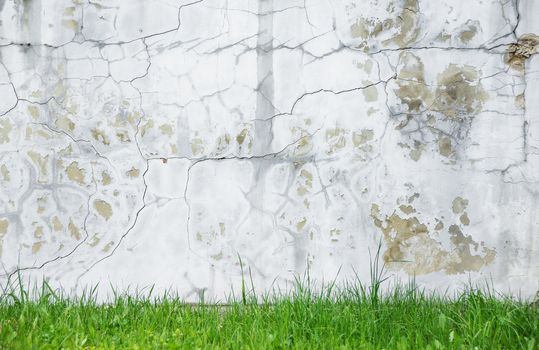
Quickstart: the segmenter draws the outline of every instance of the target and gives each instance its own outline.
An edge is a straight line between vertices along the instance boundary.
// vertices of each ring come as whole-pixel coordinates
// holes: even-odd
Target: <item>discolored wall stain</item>
[[[382,19],[375,17],[359,17],[356,21],[350,28],[351,38],[362,39],[362,41],[358,46],[367,50],[369,43],[369,39],[380,40],[381,45],[388,46],[393,44],[399,47],[406,47],[417,39],[420,31],[419,20],[419,4],[418,0],[405,0],[401,1],[392,1],[387,8],[390,18]]]
[[[461,227],[455,224],[449,226],[445,234],[449,235],[450,247],[445,248],[437,238],[438,233],[432,234],[428,224],[421,221],[417,215],[411,216],[417,211],[411,206],[399,206],[400,210],[406,215],[402,216],[394,212],[390,215],[382,215],[379,205],[374,203],[371,207],[371,217],[375,226],[381,230],[386,245],[386,249],[383,255],[384,262],[390,267],[396,269],[402,269],[411,274],[426,274],[443,270],[446,274],[457,274],[469,271],[477,271],[493,262],[496,255],[496,250],[487,247],[482,243],[475,242],[471,236],[467,236],[462,232]],[[468,203],[459,197],[454,202],[452,211],[462,212]],[[444,226],[438,219],[433,231],[438,232],[443,232]],[[464,225],[468,225],[469,221],[468,216],[464,214],[459,219]]]
[[[66,131],[73,131],[75,128],[75,123],[69,118],[65,116],[59,116],[56,120],[55,122],[55,126],[59,129]]]
[[[363,130],[362,130],[358,133],[354,132],[352,136],[352,141],[354,144],[354,146],[358,147],[374,139],[374,131],[371,129],[365,129]]]
[[[344,148],[346,145],[346,139],[345,135],[346,131],[344,129],[336,127],[338,128],[328,129],[326,132],[326,140],[329,147],[327,154],[333,154]]]
[[[483,102],[489,97],[479,80],[480,76],[480,72],[475,67],[468,65],[462,65],[450,64],[443,72],[438,75],[438,83],[435,92],[435,103],[432,109],[436,110],[442,113],[447,117],[453,119],[461,120],[467,116],[474,115],[481,111]]]
[[[57,216],[54,216],[52,219],[53,230],[57,232],[59,232],[63,230],[64,228],[63,224]]]
[[[3,242],[6,235],[8,231],[9,223],[10,222],[6,219],[0,219],[0,257],[2,256],[3,250]]]
[[[525,63],[528,58],[535,53],[539,44],[539,35],[529,33],[521,36],[516,43],[511,44],[508,48],[504,57],[505,63],[509,65],[513,69],[523,73],[525,70]]]
[[[139,177],[140,173],[140,170],[134,167],[130,167],[132,168],[126,172],[126,175],[131,178],[135,178]]]
[[[469,202],[468,200],[461,197],[456,197],[452,202],[452,206],[451,206],[453,213],[458,214],[463,212],[467,207]]]
[[[107,202],[103,200],[94,200],[93,204],[95,208],[99,215],[108,220],[111,218],[112,214],[112,209],[111,205]]]
[[[10,181],[10,172],[6,165],[4,164],[3,163],[0,167],[0,173],[2,176],[3,181]]]
[[[71,219],[69,219],[69,223],[67,226],[67,230],[68,228],[70,235],[71,233],[71,237],[75,238],[78,242],[82,237],[80,233],[79,228],[75,225]]]
[[[11,132],[13,127],[9,119],[5,119],[0,120],[0,144],[8,143],[10,140],[10,136],[9,138],[10,132]]]
[[[401,104],[402,112],[399,117],[400,123],[396,126],[406,137],[410,141],[400,143],[401,147],[410,149],[409,155],[411,159],[417,161],[428,145],[434,143],[433,148],[442,156],[451,160],[459,156],[458,144],[466,139],[474,118],[482,111],[483,105],[488,98],[488,94],[482,85],[480,70],[470,65],[459,65],[450,63],[437,75],[435,84],[427,82],[425,78],[425,67],[420,57],[408,52],[400,53],[400,66],[394,91]]]
[[[81,185],[85,185],[85,179],[84,170],[80,168],[79,169],[78,162],[74,161],[75,162],[71,162],[69,166],[65,170],[69,179],[72,181],[76,182]]]

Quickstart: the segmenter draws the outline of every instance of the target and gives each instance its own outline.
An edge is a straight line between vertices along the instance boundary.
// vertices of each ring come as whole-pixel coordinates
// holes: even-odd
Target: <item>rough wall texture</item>
[[[454,287],[465,281],[491,281],[499,290],[532,294],[539,286],[539,61],[536,49],[539,43],[539,2],[532,0],[201,0],[0,0],[0,243],[3,281],[17,272],[71,289],[99,283],[122,288],[155,284],[158,289],[172,288],[193,301],[201,296],[220,297],[241,279],[239,255],[259,288],[285,284],[307,270],[317,280],[350,277],[354,270],[364,279],[369,273],[369,253],[381,240],[383,258],[391,274],[401,277],[416,275],[419,283],[431,288]]]

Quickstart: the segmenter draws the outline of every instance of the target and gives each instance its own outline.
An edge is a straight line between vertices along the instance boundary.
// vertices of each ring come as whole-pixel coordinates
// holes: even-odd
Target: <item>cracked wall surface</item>
[[[404,279],[414,275],[420,285],[441,290],[488,280],[497,290],[532,295],[539,287],[539,98],[539,2],[531,0],[196,0],[0,0],[0,277],[3,283],[20,274],[77,292],[90,285],[123,289],[153,285],[159,290],[172,289],[188,300],[222,297],[241,282],[240,256],[258,290],[292,284],[295,275],[307,272],[319,281],[354,277],[368,279],[370,255],[382,242],[382,258],[390,274]]]

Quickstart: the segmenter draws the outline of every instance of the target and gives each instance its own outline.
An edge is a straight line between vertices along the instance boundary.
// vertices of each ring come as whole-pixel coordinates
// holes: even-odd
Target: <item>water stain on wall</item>
[[[93,204],[94,204],[94,207],[98,213],[100,215],[107,220],[109,220],[112,215],[112,209],[111,205],[107,202],[103,200],[95,200]]]
[[[524,73],[525,69],[525,63],[528,58],[535,53],[539,44],[539,37],[535,34],[524,34],[518,39],[517,43],[514,43],[509,46],[504,57],[505,63],[509,65],[512,68],[520,72]]]
[[[387,46],[394,44],[400,47],[405,47],[417,40],[420,30],[419,19],[419,4],[418,0],[404,0],[402,1],[394,1],[387,5],[389,18],[383,19],[372,17],[360,17],[350,28],[350,35],[354,38],[363,40],[357,47],[368,49],[369,39],[380,40],[382,45]]]
[[[473,118],[482,111],[483,105],[489,96],[480,81],[481,71],[475,67],[468,65],[449,64],[437,76],[435,84],[429,84],[425,78],[425,66],[419,57],[409,52],[405,52],[399,55],[400,66],[394,92],[401,104],[407,108],[398,116],[401,120],[396,128],[412,140],[412,145],[403,144],[400,146],[411,149],[410,156],[413,160],[419,160],[425,144],[432,142],[436,144],[435,148],[442,157],[452,158],[457,155],[457,142],[466,138]]]
[[[394,211],[389,215],[382,215],[380,206],[374,202],[371,207],[371,217],[375,226],[382,232],[386,247],[383,257],[384,261],[390,268],[401,269],[411,274],[424,274],[441,271],[451,275],[471,271],[477,271],[493,262],[496,254],[495,250],[485,246],[483,242],[479,243],[475,242],[472,237],[463,233],[461,227],[456,224],[450,225],[446,231],[442,231],[444,227],[443,222],[438,220],[434,228],[434,232],[443,232],[449,236],[450,247],[444,247],[441,240],[437,239],[440,233],[432,233],[428,223],[422,222],[417,214],[415,208],[410,205],[400,205],[401,215]],[[457,197],[453,202],[453,212],[458,213],[463,212],[467,204],[467,200]],[[460,216],[460,221],[468,221],[463,225],[469,225],[469,220],[466,213],[464,218]]]

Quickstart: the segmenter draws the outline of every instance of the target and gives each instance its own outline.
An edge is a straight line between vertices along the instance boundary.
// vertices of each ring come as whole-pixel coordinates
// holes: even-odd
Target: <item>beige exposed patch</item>
[[[2,164],[2,166],[0,166],[0,174],[1,174],[4,181],[10,181],[10,174],[9,170],[5,164]]]
[[[3,241],[7,233],[9,225],[9,221],[6,219],[0,219],[0,258],[2,255],[3,245]]]
[[[451,225],[448,230],[451,245],[450,249],[444,249],[441,243],[430,236],[428,226],[416,217],[402,217],[394,212],[390,215],[381,216],[380,207],[376,204],[371,205],[371,216],[375,226],[382,231],[387,248],[383,256],[384,261],[391,268],[401,268],[411,274],[425,274],[440,271],[444,271],[449,274],[455,274],[479,270],[483,267],[493,262],[496,252],[492,249],[486,248],[483,244],[479,245],[469,236],[465,236],[458,225]],[[440,232],[444,227],[443,223],[438,220],[434,230]]]
[[[464,212],[460,217],[459,219],[462,224],[466,226],[468,226],[470,222],[470,220],[466,212]]]
[[[101,175],[102,179],[101,181],[104,186],[105,184],[105,186],[110,184],[112,180],[109,174],[105,171],[103,171]]]
[[[459,34],[459,38],[462,43],[466,44],[470,42],[476,35],[480,27],[480,26],[479,22],[470,20],[468,20],[464,26],[462,28]]]
[[[410,53],[406,52],[400,55],[400,59],[402,67],[399,71],[397,83],[398,87],[395,91],[395,93],[402,103],[407,106],[409,112],[419,112],[423,110],[425,106],[430,106],[433,101],[433,94],[427,85],[426,85],[424,76],[425,72],[424,65],[420,58]]]
[[[514,43],[509,46],[504,57],[504,61],[512,68],[518,71],[523,73],[525,70],[525,63],[528,58],[535,53],[539,44],[539,37],[535,34],[524,34],[518,39],[517,43]]]
[[[374,136],[374,134],[373,130],[369,129],[365,129],[358,133],[354,132],[352,136],[352,140],[354,145],[358,147],[372,140]]]
[[[0,239],[4,238],[3,237],[7,232],[9,225],[9,221],[6,219],[0,219]]]
[[[75,238],[77,241],[81,239],[81,235],[79,230],[77,226],[73,223],[71,219],[70,220],[68,225],[68,229],[70,233],[71,237]]]
[[[405,117],[395,129],[400,130],[413,140],[415,148],[410,151],[410,157],[417,162],[425,146],[418,139],[424,140],[426,131],[431,133],[435,140],[439,153],[443,156],[449,158],[457,157],[457,147],[458,141],[466,136],[473,118],[482,110],[483,104],[489,96],[480,81],[481,75],[479,70],[473,66],[450,64],[437,76],[435,87],[431,87],[425,80],[425,68],[420,58],[408,52],[401,54],[398,74],[397,87],[394,91],[402,104],[407,107],[407,113],[402,113]],[[424,128],[418,133],[418,124]]]
[[[62,231],[64,227],[63,225],[57,216],[54,216],[52,219],[53,230],[57,232]]]
[[[401,12],[396,13],[394,17],[383,20],[376,18],[370,18],[360,17],[350,28],[350,33],[353,38],[357,38],[362,40],[358,47],[366,47],[368,39],[380,39],[387,36],[389,32],[390,38],[381,41],[383,45],[395,44],[400,47],[405,47],[417,39],[420,30],[419,21],[419,7],[418,0],[404,0]]]
[[[111,242],[107,243],[102,249],[102,251],[106,253],[109,252],[112,247],[113,247],[114,243],[112,240]]]
[[[515,104],[517,108],[524,110],[525,108],[525,97],[524,93],[515,96]]]
[[[346,145],[345,131],[343,129],[339,128],[333,128],[335,129],[330,129],[326,131],[326,140],[330,149],[326,152],[329,154],[332,154],[344,148]]]
[[[127,131],[124,130],[116,132],[116,136],[119,141],[123,143],[130,142],[131,140]]]
[[[139,169],[132,167],[131,169],[126,172],[126,175],[131,178],[135,178],[139,177],[140,173]]]
[[[61,22],[63,26],[72,30],[76,31],[79,29],[79,25],[77,21],[73,20],[62,20],[62,22]]]
[[[38,238],[42,238],[44,233],[43,230],[43,226],[39,225],[40,226],[36,226],[34,230],[34,237],[40,239]]]
[[[454,153],[452,146],[451,139],[447,137],[441,137],[438,141],[438,148],[439,152],[442,156],[449,157]]]
[[[312,173],[305,169],[300,170],[300,178],[299,176],[298,181],[297,194],[301,196],[302,196],[310,192],[310,190],[312,187],[312,183],[313,177]]]
[[[468,65],[459,66],[455,64],[450,64],[438,77],[438,86],[435,93],[436,97],[436,102],[432,109],[436,110],[444,114],[446,117],[454,119],[458,118],[462,119],[462,115],[471,114],[476,114],[481,111],[483,102],[487,99],[488,95],[479,81],[480,73],[475,67]]]
[[[49,155],[43,156],[40,154],[36,152],[32,151],[28,151],[27,153],[28,155],[36,165],[37,165],[38,169],[42,175],[46,176],[48,172],[47,169]]]
[[[366,102],[373,102],[378,100],[378,91],[376,87],[377,86],[370,86],[370,87],[363,89],[362,92]],[[371,84],[371,82],[364,82],[365,85]]]
[[[110,140],[109,138],[104,131],[96,128],[92,129],[91,130],[92,135],[95,140],[99,141],[105,145],[110,145]]]
[[[94,207],[98,213],[100,215],[107,220],[109,220],[112,215],[112,209],[111,205],[107,202],[103,200],[95,200],[94,203]]]
[[[154,123],[152,119],[149,119],[145,124],[140,127],[140,133],[141,137],[144,137],[147,132],[152,128],[154,127]]]
[[[199,155],[203,153],[204,151],[203,143],[202,139],[198,138],[195,138],[191,143],[191,150],[193,155]]]
[[[37,120],[39,118],[40,112],[39,114],[39,109],[35,106],[28,106],[28,111],[30,115],[31,115],[34,120]]]
[[[463,197],[457,197],[453,200],[452,205],[452,209],[453,213],[458,214],[463,212],[467,207],[469,203],[470,202],[466,199],[461,198]]]
[[[81,185],[85,185],[85,179],[84,170],[78,167],[78,162],[74,161],[67,167],[65,171],[66,171],[68,178],[72,181],[76,182]]]
[[[40,250],[43,244],[43,242],[36,242],[34,243],[33,243],[31,251],[32,251],[32,254],[37,254]]]
[[[304,216],[298,223],[297,221],[296,227],[297,231],[301,231],[305,226],[307,222],[307,220]]]
[[[414,213],[417,210],[410,205],[400,205],[399,208],[403,213],[408,214]]]
[[[173,136],[174,132],[172,126],[169,124],[164,124],[160,126],[159,129],[163,135],[172,136]]]
[[[0,144],[8,143],[10,140],[9,136],[12,129],[13,128],[11,122],[7,119],[4,118],[0,120]]]
[[[226,229],[225,228],[225,223],[221,222],[219,224],[220,234],[223,235],[224,235]]]

